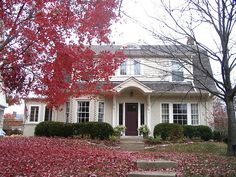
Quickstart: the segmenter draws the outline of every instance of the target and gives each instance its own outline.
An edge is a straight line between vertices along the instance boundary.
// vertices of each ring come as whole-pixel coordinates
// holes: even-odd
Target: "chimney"
[[[189,36],[187,38],[187,45],[195,45],[195,41],[193,37]]]

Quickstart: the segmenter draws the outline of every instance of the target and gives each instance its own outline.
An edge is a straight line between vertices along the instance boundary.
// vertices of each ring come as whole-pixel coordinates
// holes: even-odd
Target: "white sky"
[[[156,22],[152,17],[165,17],[160,7],[160,1],[156,0],[123,0],[122,10],[126,12],[126,14],[139,21],[140,23],[135,22],[124,16],[118,23],[113,25],[112,27],[111,42],[117,45],[138,44],[146,44],[144,43],[153,44],[159,44],[157,40],[154,39],[152,35],[145,30],[140,24],[142,24],[149,27],[153,30],[163,30],[163,28],[159,26]],[[213,41],[211,40],[214,36],[214,35],[208,26],[204,26],[197,31],[197,37],[199,41],[204,43],[205,45],[209,46],[213,45]],[[6,109],[4,113],[11,113],[15,111],[22,114],[24,111],[24,106],[23,104],[19,106],[11,106]],[[179,5],[180,1],[176,1]]]

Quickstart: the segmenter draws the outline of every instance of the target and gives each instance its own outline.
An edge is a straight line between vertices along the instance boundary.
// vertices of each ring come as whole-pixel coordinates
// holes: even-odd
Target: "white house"
[[[97,52],[105,50],[113,51],[122,49],[127,58],[111,78],[116,94],[112,97],[106,97],[97,94],[94,100],[88,95],[77,98],[71,98],[58,110],[54,110],[48,109],[43,99],[35,98],[29,98],[25,99],[26,106],[28,111],[26,118],[24,130],[24,135],[29,136],[33,135],[35,126],[40,122],[45,121],[78,122],[95,121],[108,122],[114,127],[120,125],[126,126],[125,136],[138,136],[137,128],[144,124],[148,126],[152,132],[156,124],[164,122],[193,125],[207,125],[208,121],[211,117],[212,113],[212,108],[213,96],[202,87],[204,85],[215,89],[215,83],[193,66],[199,66],[197,57],[190,52],[186,51],[185,53],[181,52],[174,46],[127,46],[125,49],[120,46],[93,46],[93,50]],[[212,73],[209,61],[207,57],[203,57],[204,66]],[[173,53],[177,53],[181,61],[173,57]],[[168,49],[169,53],[163,51]],[[193,79],[195,75],[198,79]]]

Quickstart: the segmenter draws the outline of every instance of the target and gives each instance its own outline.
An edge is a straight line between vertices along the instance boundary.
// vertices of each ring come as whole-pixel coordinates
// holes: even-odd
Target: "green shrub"
[[[124,132],[125,132],[126,128],[125,126],[120,125],[115,127],[114,128],[114,136],[120,137]]]
[[[35,129],[35,136],[41,136],[52,137],[56,136],[61,137],[68,137],[73,135],[73,124],[60,122],[48,121],[46,122],[42,122],[37,125]]]
[[[196,126],[186,125],[183,126],[184,136],[191,139],[196,136]]]
[[[196,126],[196,135],[194,136],[199,137],[203,140],[206,141],[207,141],[211,139],[212,137],[212,131],[210,127],[202,125],[198,126]]]
[[[111,125],[107,123],[103,122],[86,122],[84,123],[76,123],[74,126],[74,135],[85,137],[88,137],[92,139],[98,139],[102,140],[107,139],[114,134],[114,131]]]
[[[216,131],[217,130],[213,131],[212,136],[213,140],[218,141],[220,142],[224,140],[227,136],[225,133],[226,132]]]
[[[161,140],[161,136],[160,135],[156,137],[152,137],[150,136],[145,139],[145,143],[152,144],[160,144],[162,139]]]
[[[154,137],[156,137],[160,135],[163,140],[177,140],[183,138],[183,127],[181,125],[177,124],[161,123],[159,124],[157,124],[154,128]]]

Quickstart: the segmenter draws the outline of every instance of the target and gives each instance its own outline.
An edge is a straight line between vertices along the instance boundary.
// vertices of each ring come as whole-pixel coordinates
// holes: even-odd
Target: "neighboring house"
[[[23,131],[23,122],[22,115],[20,114],[15,113],[17,112],[13,112],[13,114],[8,113],[4,115],[3,125],[3,129],[6,130],[16,130],[16,129],[20,131]]]
[[[58,110],[54,110],[47,108],[46,104],[43,99],[35,98],[29,98],[25,99],[26,108],[27,112],[24,129],[24,135],[30,136],[34,134],[34,128],[39,122],[46,121],[77,122],[97,121],[110,123],[114,127],[120,125],[126,126],[125,136],[138,136],[138,128],[144,124],[148,126],[152,133],[155,125],[164,122],[193,125],[207,125],[212,115],[212,107],[213,97],[209,92],[197,89],[202,87],[201,82],[214,89],[215,89],[214,83],[207,77],[203,75],[189,64],[184,67],[169,54],[169,55],[164,52],[158,52],[162,47],[171,48],[171,46],[128,46],[122,49],[123,46],[93,46],[93,50],[96,52],[107,50],[112,51],[123,49],[127,59],[119,68],[111,79],[114,85],[114,89],[116,92],[113,97],[106,97],[98,94],[96,99],[91,99],[89,95],[76,98],[72,98],[67,102]],[[204,66],[212,73],[208,58],[204,56]],[[199,79],[193,81],[193,76],[187,72],[187,70],[192,72]],[[197,57],[192,56],[192,62],[197,65],[198,61]],[[190,54],[186,53],[178,56],[183,58]],[[176,49],[172,52],[178,52]]]
[[[7,106],[6,100],[6,96],[1,89],[1,84],[0,86],[0,131],[3,127],[3,119],[4,111]]]

